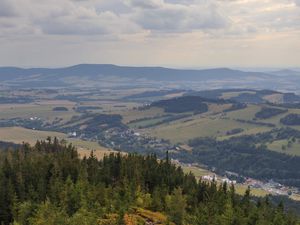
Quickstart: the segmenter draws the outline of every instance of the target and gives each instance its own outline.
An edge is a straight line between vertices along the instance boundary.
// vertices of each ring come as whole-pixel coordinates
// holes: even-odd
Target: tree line
[[[214,182],[197,181],[193,174],[185,174],[181,168],[171,163],[167,152],[165,160],[158,160],[155,155],[142,156],[135,154],[111,154],[98,161],[93,153],[87,158],[80,158],[75,148],[63,141],[49,138],[45,141],[39,141],[33,146],[25,144],[16,149],[7,149],[0,151],[0,224],[26,224],[52,225],[73,224],[144,224],[135,213],[144,210],[148,210],[149,218],[158,211],[168,219],[163,224],[179,224],[227,225],[231,224],[242,225],[297,225],[297,217],[285,212],[283,204],[272,205],[267,198],[255,201],[251,199],[249,188],[243,196],[237,196],[234,186],[229,186],[225,183],[220,185]]]

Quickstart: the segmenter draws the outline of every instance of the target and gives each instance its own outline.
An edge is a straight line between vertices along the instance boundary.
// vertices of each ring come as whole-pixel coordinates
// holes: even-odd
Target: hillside
[[[111,76],[130,77],[135,79],[144,78],[151,80],[156,80],[161,81],[173,79],[174,81],[179,80],[188,80],[190,81],[202,79],[222,79],[224,76],[229,79],[234,79],[249,76],[271,76],[267,74],[252,72],[246,72],[224,68],[200,70],[174,69],[159,67],[138,67],[120,66],[105,64],[81,64],[74,66],[54,69],[44,68],[35,68],[25,69],[13,67],[4,67],[0,68],[0,77],[2,81],[18,79],[27,79],[34,75],[42,79],[47,76],[54,77],[83,76],[82,75],[90,77],[103,76]]]
[[[286,76],[279,75],[275,73],[250,72],[226,68],[198,69],[175,69],[160,67],[139,67],[121,66],[106,64],[82,64],[73,66],[61,68],[28,68],[28,69],[13,67],[0,67],[0,81],[8,87],[16,86],[29,88],[48,87],[54,88],[63,87],[130,87],[134,86],[143,87],[174,87],[174,83],[180,89],[186,88],[205,89],[208,87],[213,88],[232,87],[230,88],[247,87],[256,87],[262,89],[268,89],[297,90],[300,81],[300,77],[287,74]]]
[[[143,156],[132,154],[123,156],[119,154],[106,156],[100,162],[92,153],[89,158],[80,159],[76,150],[71,145],[67,146],[55,140],[46,142],[38,142],[32,147],[26,145],[18,149],[0,152],[0,223],[6,225],[11,223],[18,224],[50,224],[61,225],[70,224],[103,225],[112,224],[116,225],[121,224],[131,225],[146,224],[233,224],[246,225],[254,220],[256,225],[267,221],[271,224],[290,225],[297,225],[297,218],[290,214],[286,214],[282,203],[277,206],[271,204],[267,198],[258,200],[252,199],[249,188],[242,197],[236,195],[234,186],[229,187],[226,183],[219,186],[214,182],[197,182],[192,174],[185,175],[181,168],[170,163],[168,159],[158,161],[155,155]]]
[[[168,141],[178,147],[170,153],[173,158],[186,163],[198,163],[222,174],[226,171],[232,171],[243,177],[250,177],[266,181],[272,179],[287,186],[300,187],[300,174],[298,173],[300,160],[299,144],[300,140],[300,128],[298,124],[300,112],[297,100],[293,103],[272,103],[268,102],[269,97],[275,94],[285,96],[286,93],[264,90],[259,91],[242,89],[234,90],[226,90],[202,91],[200,96],[187,94],[181,97],[171,98],[157,101],[128,113],[123,113],[123,121],[130,127],[145,135]],[[264,102],[258,103],[251,103],[244,101],[237,102],[237,98],[247,92],[251,95],[257,96]]]

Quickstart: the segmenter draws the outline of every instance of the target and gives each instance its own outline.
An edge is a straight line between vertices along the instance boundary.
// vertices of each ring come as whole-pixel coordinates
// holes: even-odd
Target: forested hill
[[[132,154],[123,156],[119,154],[106,156],[100,162],[93,154],[88,158],[80,159],[75,148],[55,140],[44,142],[37,142],[35,146],[24,145],[16,150],[5,150],[0,152],[0,224],[43,224],[47,225],[84,224],[88,225],[129,224],[220,224],[225,225],[233,224],[244,225],[248,224],[285,225],[292,225],[297,224],[296,218],[285,212],[282,203],[277,206],[271,205],[267,199],[256,202],[251,201],[249,189],[242,198],[236,195],[233,186],[229,187],[225,184],[220,186],[214,183],[197,182],[192,174],[185,175],[182,170],[169,162],[168,158],[158,161],[155,155],[143,156]]]

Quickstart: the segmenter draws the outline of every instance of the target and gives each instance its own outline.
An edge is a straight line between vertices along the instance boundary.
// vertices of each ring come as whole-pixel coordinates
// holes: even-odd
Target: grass
[[[255,188],[251,188],[251,192],[250,192],[252,196],[260,197],[264,197],[269,194],[268,192],[262,189]],[[240,195],[244,195],[246,190],[247,190],[248,186],[247,185],[237,184],[235,186],[236,193]]]
[[[288,143],[288,140],[277,140],[279,141],[275,141],[269,144],[268,143],[268,148],[271,150],[282,153],[292,155],[300,156],[300,144],[297,140],[294,144],[293,142],[290,147],[287,147]],[[285,146],[285,150],[282,149],[282,146]]]
[[[256,129],[257,125],[242,123],[233,120],[220,118],[221,117],[207,117],[203,118],[194,118],[190,121],[184,122],[186,120],[179,120],[169,124],[165,124],[148,130],[147,131],[153,136],[170,140],[173,143],[185,143],[189,140],[198,137],[220,137],[225,136],[227,131],[237,128],[242,128],[246,131],[251,132],[251,129]]]
[[[248,105],[248,107],[244,109],[234,111],[230,112],[227,113],[227,116],[232,119],[252,120],[255,116],[256,113],[261,110],[261,106],[255,105]]]
[[[191,172],[196,178],[197,179],[199,179],[203,176],[207,175],[211,175],[215,174],[210,171],[199,167],[191,166],[190,167],[186,166],[182,166],[183,172],[187,174]]]
[[[164,117],[155,118],[147,119],[135,122],[129,123],[128,126],[132,128],[137,128],[141,127],[150,126],[155,124],[159,122],[161,122],[165,119],[169,117],[167,116],[162,116]]]
[[[121,113],[121,114],[123,118],[123,122],[127,124],[131,121],[132,121],[149,117],[156,117],[163,116],[164,114],[164,110],[160,108],[154,107],[151,108],[146,110],[131,110]]]
[[[225,99],[229,99],[233,97],[236,97],[242,94],[255,94],[255,92],[251,91],[234,91],[236,92],[232,91],[234,92],[226,92],[222,93],[222,94],[221,98]]]
[[[105,154],[109,154],[113,152],[117,153],[116,152],[104,147],[100,145],[96,142],[88,141],[84,141],[79,139],[71,138],[67,138],[67,134],[57,132],[41,131],[28,129],[19,127],[7,127],[3,128],[0,128],[0,140],[20,144],[24,142],[34,145],[37,140],[44,140],[48,137],[56,137],[60,139],[64,139],[73,144],[78,150],[80,157],[89,156],[93,149],[95,154],[97,158],[102,159]]]
[[[220,113],[227,109],[228,109],[233,105],[231,104],[208,104],[208,109],[209,113]]]
[[[278,115],[268,119],[262,121],[265,122],[272,123],[277,125],[278,126],[282,126],[280,127],[285,126],[280,123],[280,119],[284,117],[289,114],[293,113],[298,114],[300,114],[300,109],[288,109],[288,112],[281,114]],[[294,127],[298,129],[299,129],[300,126],[292,126],[290,127]],[[284,109],[283,107],[282,109]]]
[[[265,96],[262,98],[270,102],[275,103],[282,103],[283,101],[283,94],[273,94]]]
[[[234,135],[229,135],[217,137],[217,140],[221,140],[220,141],[228,139],[234,137],[244,135],[250,135],[260,133],[266,132],[271,130],[273,128],[261,126],[255,126],[251,128],[248,128],[242,132]]]
[[[72,108],[74,107],[75,103],[70,102],[66,101],[43,101],[34,103],[26,104],[1,104],[0,107],[0,119],[5,119],[18,118],[16,117],[23,118],[38,117],[43,119],[44,120],[48,121],[52,121],[56,118],[61,118],[65,121],[68,121],[72,116],[76,114]],[[58,106],[62,106],[68,108],[69,111],[53,111],[53,108]]]
[[[11,142],[19,144],[26,142],[30,144],[35,144],[37,140],[43,140],[50,136],[51,137],[56,137],[61,139],[66,138],[67,138],[67,135],[63,133],[46,131],[40,131],[34,130],[18,127],[3,127],[5,128],[0,128],[0,139],[3,141]]]

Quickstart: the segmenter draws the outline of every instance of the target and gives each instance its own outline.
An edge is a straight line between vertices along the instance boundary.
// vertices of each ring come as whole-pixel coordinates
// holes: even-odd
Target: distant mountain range
[[[10,85],[19,85],[32,87],[51,86],[64,86],[84,84],[88,86],[102,85],[104,81],[115,81],[116,85],[129,81],[135,81],[135,83],[125,83],[128,85],[132,85],[140,83],[154,82],[173,82],[183,84],[193,82],[218,82],[219,87],[223,87],[227,85],[234,87],[252,85],[258,82],[266,86],[260,88],[277,88],[283,81],[285,86],[290,84],[294,86],[296,81],[300,81],[300,73],[296,71],[284,70],[270,73],[254,72],[245,72],[245,71],[222,68],[200,70],[182,69],[174,69],[159,67],[139,67],[119,66],[107,64],[82,64],[63,68],[32,68],[26,69],[14,67],[0,67],[0,81],[5,84]]]

